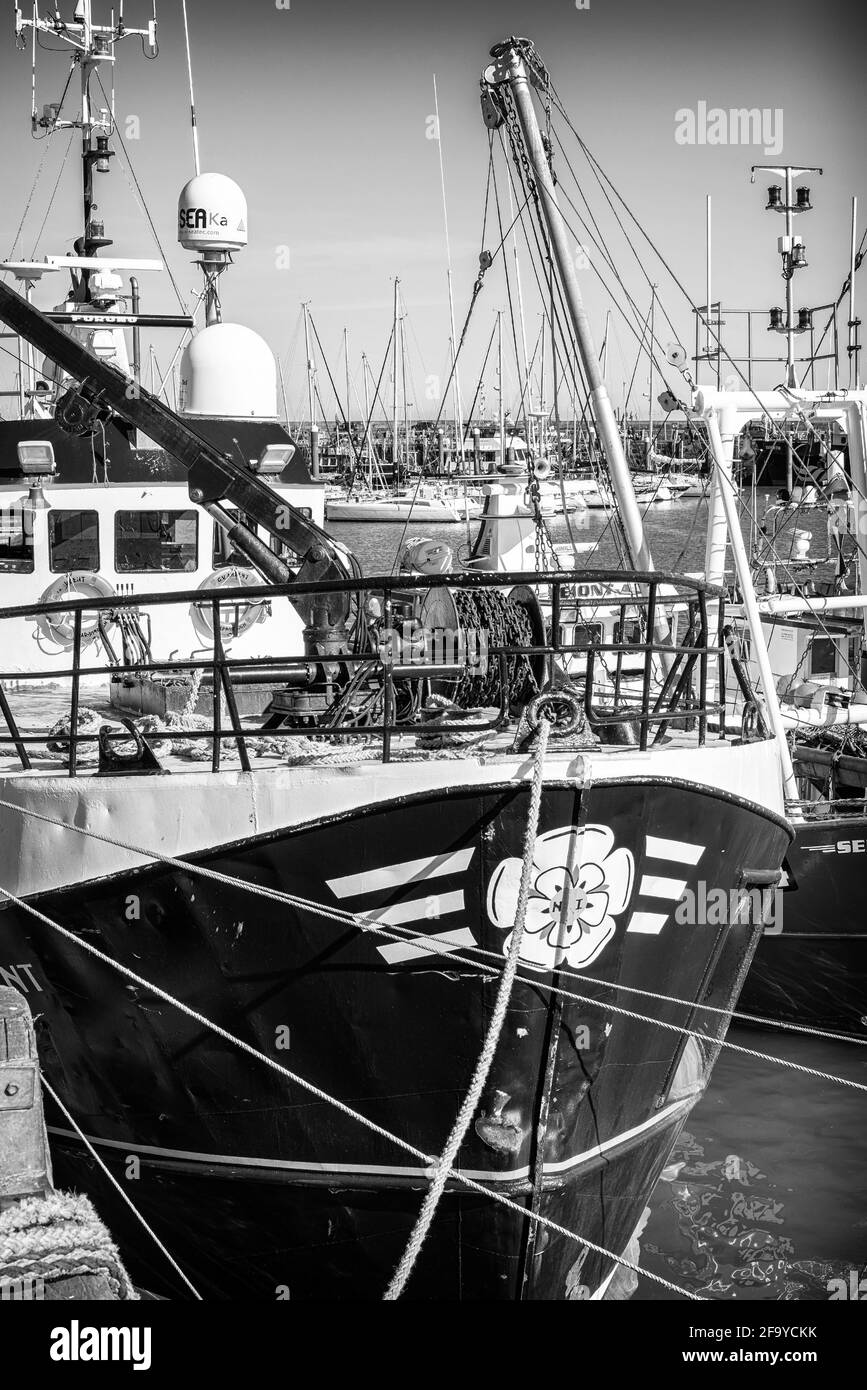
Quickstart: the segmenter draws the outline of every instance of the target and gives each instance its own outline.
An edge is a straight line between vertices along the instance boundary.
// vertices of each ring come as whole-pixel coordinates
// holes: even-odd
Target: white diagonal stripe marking
[[[421,957],[439,954],[446,954],[455,949],[462,947],[474,947],[475,941],[472,933],[467,927],[438,933],[436,940],[430,939],[423,942],[396,943],[378,947],[378,951],[387,963],[394,964]]]
[[[679,900],[682,896],[686,887],[686,881],[663,876],[643,875],[640,883],[639,894],[645,896],[675,900]]]
[[[464,871],[468,868],[475,850],[471,848],[444,854],[411,860],[325,881],[337,898],[346,898],[371,893]]]
[[[363,918],[378,925],[397,925],[427,919],[434,923],[442,916],[464,909],[464,894],[461,889],[445,893],[429,895],[379,910],[361,914]]]
[[[646,853],[648,857],[664,859],[679,863],[693,865],[697,864],[705,850],[705,846],[698,844],[648,835],[646,839]]]
[[[659,934],[668,919],[668,913],[634,912],[631,917],[627,931],[648,934]]]

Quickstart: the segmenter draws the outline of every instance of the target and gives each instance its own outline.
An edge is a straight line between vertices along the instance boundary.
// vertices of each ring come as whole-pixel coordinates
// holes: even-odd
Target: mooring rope
[[[373,919],[240,879],[192,862],[163,854],[70,822],[62,821],[0,798],[0,806],[113,846],[179,870],[288,905],[394,941],[405,940],[450,943],[432,934],[414,932],[411,928],[397,927],[384,928]],[[567,991],[544,981],[518,976],[521,982],[579,1002],[583,1002],[704,1041],[710,1041],[706,1034]],[[867,1086],[722,1039],[714,1039],[715,1044],[753,1058],[866,1092]],[[559,971],[589,983],[637,994],[684,1007],[728,1015],[727,1010],[614,982],[607,982],[561,967]],[[732,1012],[731,1016],[742,1021],[766,1023],[779,1028],[858,1045],[867,1045],[867,1040],[813,1029],[803,1025],[781,1025],[772,1020]],[[450,950],[448,959],[489,974],[499,974],[503,966],[487,967],[481,962]],[[474,945],[476,953],[500,961],[496,953]],[[0,893],[10,894],[0,886]]]
[[[480,1102],[505,1020],[517,971],[533,874],[535,851],[541,805],[545,760],[551,725],[547,719],[541,719],[535,754],[531,795],[524,841],[522,870],[514,926],[488,1031],[468,1090],[441,1155],[414,1229],[384,1297],[385,1301],[394,1301],[400,1297],[428,1234],[448,1177]]]

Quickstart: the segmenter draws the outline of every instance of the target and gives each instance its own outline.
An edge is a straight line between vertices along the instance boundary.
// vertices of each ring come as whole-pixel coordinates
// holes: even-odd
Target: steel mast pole
[[[539,129],[523,57],[511,41],[490,50],[495,62],[492,80],[509,82],[537,186],[554,257],[588,385],[591,408],[607,461],[632,565],[638,570],[651,571],[654,566],[610,398],[602,378],[599,362]]]
[[[857,197],[852,196],[852,204],[850,250],[848,343],[849,369],[849,383],[850,389],[860,390],[860,375],[858,357],[858,326],[855,311],[856,234],[857,236]]]

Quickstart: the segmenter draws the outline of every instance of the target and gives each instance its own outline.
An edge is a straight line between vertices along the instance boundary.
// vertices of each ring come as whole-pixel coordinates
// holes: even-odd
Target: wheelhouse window
[[[578,623],[574,626],[571,645],[579,649],[584,649],[600,645],[602,641],[603,633],[602,624],[588,623]]]
[[[67,573],[78,570],[98,572],[100,566],[99,549],[99,521],[97,512],[90,510],[52,510],[48,514],[49,565],[53,573]]]
[[[213,531],[212,562],[215,569],[229,565],[250,565],[249,559],[233,547],[225,530],[216,523]],[[254,519],[245,514],[241,514],[239,520],[276,554],[281,557],[291,555],[289,548],[263,527],[259,526]],[[294,506],[293,510],[312,521],[312,508],[305,506]],[[232,515],[236,515],[234,509],[226,508]]]
[[[34,558],[32,513],[25,512],[22,506],[7,507],[3,506],[0,510],[0,572],[9,573],[32,573],[34,569]]]
[[[641,620],[636,618],[628,618],[623,622],[616,622],[613,631],[613,640],[615,644],[628,644],[638,646],[643,644],[643,634]]]
[[[194,510],[176,511],[153,511],[119,511],[115,518],[115,569],[119,573],[193,572],[198,566],[197,514]]]
[[[837,647],[833,639],[825,637],[813,637],[810,646],[810,675],[832,675],[836,672],[837,664]]]

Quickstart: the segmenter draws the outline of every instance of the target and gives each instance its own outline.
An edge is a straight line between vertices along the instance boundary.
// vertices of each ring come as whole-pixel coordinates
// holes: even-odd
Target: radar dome
[[[229,323],[218,323],[203,328],[187,345],[181,358],[180,408],[184,414],[235,418],[277,418],[277,376],[274,356],[263,339],[247,327]]]
[[[212,172],[197,175],[186,184],[180,195],[178,207],[178,241],[187,249],[200,252],[204,249],[237,250],[247,245],[247,204],[243,193],[235,182],[222,174]]]

